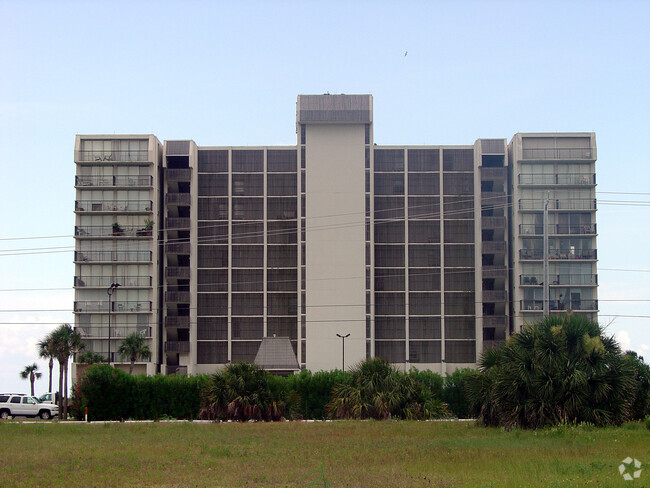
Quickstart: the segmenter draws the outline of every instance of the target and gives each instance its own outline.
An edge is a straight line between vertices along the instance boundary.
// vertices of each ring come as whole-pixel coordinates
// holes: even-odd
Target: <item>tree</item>
[[[439,418],[448,416],[447,408],[440,400],[434,396],[430,385],[426,385],[424,381],[418,381],[417,374],[402,374],[389,364],[386,360],[379,358],[374,358],[363,361],[350,370],[350,382],[335,385],[332,391],[332,400],[327,406],[330,416],[334,418],[361,419],[373,418],[379,420],[394,418],[417,419]]]
[[[273,421],[282,419],[290,415],[299,403],[299,399],[292,395],[284,378],[277,377],[251,363],[240,362],[229,364],[210,378],[204,393],[203,408],[199,417],[206,419],[226,419],[238,421],[257,420]]]
[[[35,362],[31,365],[27,365],[24,369],[20,374],[21,378],[25,379],[29,378],[31,386],[31,395],[34,396],[34,385],[35,379],[40,379],[42,375],[40,372],[37,372],[38,366]]]
[[[48,392],[52,392],[52,375],[53,371],[54,359],[55,354],[53,348],[53,344],[51,341],[51,334],[45,338],[37,343],[39,357],[43,358],[48,360],[49,375]]]
[[[122,359],[129,358],[130,361],[129,374],[133,374],[132,373],[136,359],[149,359],[151,356],[151,352],[147,344],[145,339],[135,332],[125,338],[122,342],[118,350],[119,355]]]
[[[90,350],[86,350],[77,355],[76,361],[77,363],[90,364],[102,363],[105,359],[102,355]]]
[[[519,426],[525,428],[536,428],[563,423],[587,422],[596,425],[620,424],[630,418],[630,408],[634,399],[634,369],[630,361],[625,358],[613,338],[604,336],[600,325],[581,315],[565,314],[548,317],[536,324],[526,326],[521,332],[514,334],[504,346],[487,350],[481,357],[479,364],[481,374],[467,377],[467,392],[470,401],[479,413],[479,421],[486,425]]]
[[[64,323],[52,332],[47,338],[52,341],[54,354],[59,364],[60,369],[59,382],[60,401],[63,403],[59,407],[59,419],[67,418],[68,380],[68,364],[70,356],[82,350],[84,347],[80,334],[73,329],[70,324]]]

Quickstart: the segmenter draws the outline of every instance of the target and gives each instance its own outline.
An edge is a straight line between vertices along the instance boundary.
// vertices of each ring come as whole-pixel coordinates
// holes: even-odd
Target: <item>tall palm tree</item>
[[[129,358],[130,361],[129,374],[132,374],[135,361],[140,358],[143,359],[149,359],[151,356],[151,352],[144,338],[143,338],[135,332],[125,338],[122,342],[118,350],[119,355],[122,359]]]
[[[20,374],[21,378],[25,379],[29,378],[31,385],[31,395],[34,396],[34,385],[35,379],[40,379],[42,375],[40,372],[37,372],[38,366],[35,362],[31,365],[27,365],[24,369]]]
[[[52,376],[53,371],[54,359],[55,354],[53,348],[53,344],[51,341],[51,333],[42,340],[37,343],[39,357],[46,359],[48,359],[49,377],[48,392],[52,392]]]
[[[73,329],[70,324],[64,323],[52,332],[50,339],[52,340],[54,352],[60,367],[59,386],[60,398],[63,404],[59,406],[59,419],[67,418],[68,366],[69,358],[84,347],[80,334]]]

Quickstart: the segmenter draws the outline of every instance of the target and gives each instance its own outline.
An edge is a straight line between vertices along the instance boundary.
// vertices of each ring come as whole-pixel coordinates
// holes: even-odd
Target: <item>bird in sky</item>
[[[404,56],[406,57],[408,53],[408,51],[405,51]]]

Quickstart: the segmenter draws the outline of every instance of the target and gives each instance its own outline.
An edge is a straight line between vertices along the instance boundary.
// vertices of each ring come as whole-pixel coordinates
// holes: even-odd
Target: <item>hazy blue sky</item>
[[[598,244],[601,322],[628,348],[650,357],[650,176],[647,137],[649,127],[650,1],[563,1],[321,2],[130,2],[0,1],[0,160],[3,184],[0,207],[0,391],[27,391],[28,383],[18,378],[19,370],[36,359],[35,343],[60,322],[72,322],[74,168],[73,146],[76,133],[154,133],[160,140],[192,138],[200,145],[262,145],[295,144],[295,100],[299,93],[371,93],[374,97],[374,133],[377,144],[471,144],[479,137],[510,137],[518,131],[595,131],[598,145]],[[47,390],[46,377],[37,382],[37,393]],[[635,205],[621,204],[626,201],[646,202]]]

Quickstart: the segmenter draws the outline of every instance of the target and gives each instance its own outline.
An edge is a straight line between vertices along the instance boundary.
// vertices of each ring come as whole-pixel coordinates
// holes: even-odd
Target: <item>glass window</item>
[[[232,339],[236,340],[239,339],[263,339],[263,317],[247,316],[249,317],[232,317]]]
[[[475,297],[474,293],[445,292],[445,315],[474,315],[475,311]]]
[[[224,245],[202,245],[198,247],[198,266],[204,268],[215,268],[228,267],[228,247]]]
[[[297,220],[292,220],[288,221],[271,221],[267,222],[267,242],[270,244],[289,244],[297,242]]]
[[[198,150],[198,172],[219,172],[226,173],[228,170],[228,150]],[[200,181],[202,177],[199,177],[199,183]]]
[[[404,317],[377,317],[375,320],[375,339],[404,339],[406,334],[406,323]]]
[[[445,243],[474,243],[474,221],[470,220],[444,220],[445,239]]]
[[[264,222],[250,222],[242,221],[240,222],[233,222],[232,227],[232,240],[233,244],[256,243],[263,243],[264,239]]]
[[[440,269],[424,268],[409,268],[409,290],[414,291],[440,291]]]
[[[297,174],[267,174],[267,189],[268,187],[267,195],[272,196],[286,196],[297,195]]]
[[[374,195],[404,195],[404,173],[375,173],[374,182]],[[369,189],[365,190],[369,192]]]
[[[297,327],[297,317],[268,317],[267,322],[267,337],[287,337],[293,340],[297,339],[298,334]]]
[[[232,218],[234,220],[263,220],[264,214],[263,204],[264,200],[263,198],[232,198],[233,211]]]
[[[409,245],[409,267],[440,267],[440,245]]]
[[[228,198],[198,198],[198,220],[228,220]]]
[[[408,149],[408,165],[409,171],[439,171],[439,149]]]
[[[405,362],[406,352],[406,345],[405,341],[375,341],[375,356],[385,359],[392,363],[401,363]]]
[[[269,268],[274,267],[297,267],[297,246],[293,245],[284,246],[280,245],[274,245],[272,246],[268,246],[268,261],[267,265]]]
[[[199,341],[197,344],[197,364],[224,364],[228,362],[228,346],[227,342],[203,342]]]
[[[232,316],[245,315],[256,315],[263,316],[264,312],[264,297],[262,293],[232,293]]]
[[[268,212],[267,214],[268,220],[276,220],[297,219],[297,199],[293,197],[291,198],[267,198],[268,206]]]
[[[227,269],[197,269],[197,285],[198,291],[205,292],[228,292],[228,274]]]
[[[409,361],[412,363],[441,363],[441,341],[409,341]]]
[[[197,338],[199,341],[204,340],[227,340],[228,336],[228,317],[197,317]]]
[[[383,219],[404,218],[404,197],[375,197],[374,215],[375,219]]]
[[[228,293],[197,293],[197,314],[200,316],[222,315],[224,316],[228,315]]]
[[[201,174],[198,178],[198,196],[228,196],[228,174]]]
[[[445,195],[473,195],[474,191],[474,175],[471,173],[443,173],[443,190]]]
[[[376,269],[375,274],[375,291],[405,291],[405,274],[404,269]]]
[[[441,304],[440,303],[440,293],[431,293],[413,292],[409,294],[409,313],[412,315],[440,315]]]
[[[297,172],[297,153],[295,149],[292,150],[268,150],[267,155],[267,172]]]
[[[408,178],[408,191],[409,195],[439,195],[440,182],[439,181],[439,173],[409,173]]]
[[[232,343],[232,362],[246,362],[253,363],[260,347],[261,341],[236,341]]]
[[[431,317],[419,316],[417,317],[410,317],[409,322],[409,337],[412,339],[441,339],[441,321],[440,317]]]
[[[448,339],[475,339],[476,333],[475,317],[445,317],[445,337]]]
[[[375,311],[376,315],[405,315],[405,293],[375,293]]]
[[[252,245],[245,246],[233,245],[232,248],[232,266],[245,268],[254,267],[263,267],[264,261],[264,246]]]
[[[263,291],[263,269],[232,269],[232,291]]]
[[[232,172],[263,172],[263,160],[264,156],[262,150],[232,150]]]
[[[375,267],[404,267],[405,257],[404,246],[376,245],[375,248]]]
[[[374,154],[374,167],[375,171],[396,172],[404,172],[404,149],[375,149]]]
[[[404,243],[405,234],[404,230],[405,226],[403,221],[398,221],[396,222],[376,222],[374,226],[375,242],[378,243]]]
[[[475,341],[446,340],[445,343],[445,359],[447,363],[476,363],[476,350]]]
[[[408,230],[409,238],[409,242],[414,243],[440,243],[440,221],[427,221],[423,220],[421,221],[410,221]]]
[[[443,167],[444,171],[472,171],[474,167],[473,156],[473,149],[443,149]]]
[[[260,174],[232,174],[232,192],[233,196],[262,196],[264,193],[264,175]]]

